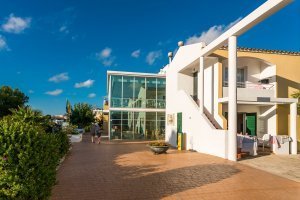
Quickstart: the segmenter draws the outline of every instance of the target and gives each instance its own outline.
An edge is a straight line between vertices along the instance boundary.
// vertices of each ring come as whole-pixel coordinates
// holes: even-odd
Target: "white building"
[[[261,137],[265,134],[275,135],[290,135],[291,141],[291,154],[297,154],[297,99],[290,98],[289,94],[293,91],[300,89],[300,77],[294,75],[299,73],[300,54],[293,52],[271,51],[256,49],[237,48],[237,38],[252,27],[289,3],[289,0],[269,0],[235,25],[207,46],[203,43],[194,44],[180,47],[174,58],[166,68],[166,114],[167,118],[166,127],[166,141],[176,147],[178,132],[183,132],[187,134],[187,148],[235,161],[237,157],[237,133]],[[228,49],[222,46],[228,43]]]

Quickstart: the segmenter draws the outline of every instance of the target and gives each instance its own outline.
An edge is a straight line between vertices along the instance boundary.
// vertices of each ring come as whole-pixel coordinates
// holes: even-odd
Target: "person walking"
[[[96,135],[96,127],[94,122],[91,127],[90,133],[91,135],[91,142],[94,143],[95,133]]]
[[[101,140],[101,132],[100,127],[98,123],[96,123],[95,126],[95,132],[98,139],[97,140],[97,144],[100,144]]]

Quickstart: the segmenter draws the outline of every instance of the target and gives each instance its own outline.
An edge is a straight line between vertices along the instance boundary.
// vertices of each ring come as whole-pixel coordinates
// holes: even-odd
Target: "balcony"
[[[257,97],[275,97],[275,83],[270,83],[266,84],[262,83],[240,82],[237,82],[237,98],[240,99],[257,99]],[[228,95],[228,83],[227,81],[223,81],[223,97],[227,97]]]

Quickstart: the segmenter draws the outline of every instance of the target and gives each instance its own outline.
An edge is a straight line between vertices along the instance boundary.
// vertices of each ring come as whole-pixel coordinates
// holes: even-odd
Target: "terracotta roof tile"
[[[260,53],[272,54],[287,55],[296,56],[300,56],[300,52],[289,51],[279,50],[274,50],[264,49],[254,48],[238,47],[237,50],[241,52],[245,52]],[[224,46],[219,49],[221,50],[228,50],[228,46]]]

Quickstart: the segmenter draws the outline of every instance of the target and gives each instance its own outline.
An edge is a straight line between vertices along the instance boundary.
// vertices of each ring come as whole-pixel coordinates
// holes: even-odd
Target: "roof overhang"
[[[207,56],[209,55],[219,48],[224,45],[231,36],[237,36],[241,35],[265,19],[278,11],[292,2],[292,0],[268,0],[263,4],[248,15],[228,30],[221,35],[216,39],[209,44],[200,51],[200,57],[203,56]]]

